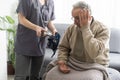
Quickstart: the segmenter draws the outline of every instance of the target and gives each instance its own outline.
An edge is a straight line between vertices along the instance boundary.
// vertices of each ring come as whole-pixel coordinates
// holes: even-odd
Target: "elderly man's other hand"
[[[64,73],[69,73],[70,71],[70,69],[64,62],[60,61],[58,62],[59,70]]]

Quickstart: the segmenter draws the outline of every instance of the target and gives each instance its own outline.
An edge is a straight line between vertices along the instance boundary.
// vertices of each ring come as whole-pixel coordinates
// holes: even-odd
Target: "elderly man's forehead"
[[[79,8],[73,8],[72,11],[72,16],[79,16],[79,14],[81,11],[82,10],[88,10],[89,15],[91,15],[90,11],[88,9],[84,8],[83,9]]]
[[[73,8],[72,11],[72,16],[78,16],[80,12],[81,9],[79,8]]]

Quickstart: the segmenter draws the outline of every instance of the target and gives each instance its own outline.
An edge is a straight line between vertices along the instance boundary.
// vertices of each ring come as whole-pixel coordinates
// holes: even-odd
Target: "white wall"
[[[116,27],[120,26],[119,19],[120,21],[120,15],[119,17],[120,12],[120,8],[119,10],[120,4],[119,6],[120,1],[118,0],[83,0],[90,4],[94,18],[102,22],[109,27]],[[72,5],[78,1],[81,1],[79,0],[54,0],[55,4],[55,8],[56,20],[53,22],[58,23],[72,23],[71,18],[71,13]]]
[[[2,31],[0,31],[0,80],[7,80],[7,54],[6,39],[6,32]],[[0,0],[0,16],[4,16],[9,15],[13,17],[13,19],[16,15],[15,14],[15,10],[16,6],[15,6],[18,0],[9,0],[11,1],[7,0]]]
[[[0,31],[0,80],[7,80],[7,53],[6,40],[6,32],[4,31]]]
[[[0,10],[0,16],[8,15],[12,15],[10,14],[14,12],[12,11],[15,10],[16,6],[15,6],[18,0],[9,0],[11,1],[7,0],[0,0],[0,8],[1,12]]]
[[[119,22],[120,18],[119,13],[120,15],[120,9],[119,11],[120,4],[119,6],[120,1],[118,0],[83,0],[89,3],[92,9],[93,15],[95,18],[96,19],[102,22],[108,26],[109,27],[113,27],[120,26]],[[55,7],[55,11],[56,19],[53,21],[56,23],[72,23],[73,21],[71,19],[72,15],[71,17],[71,13],[72,5],[78,1],[80,0],[54,0]],[[0,0],[0,10],[3,10],[1,11],[0,11],[0,15],[5,15],[9,14],[13,16],[11,17],[16,17],[15,13],[14,15],[17,4],[18,0],[10,0],[8,3],[8,0]]]

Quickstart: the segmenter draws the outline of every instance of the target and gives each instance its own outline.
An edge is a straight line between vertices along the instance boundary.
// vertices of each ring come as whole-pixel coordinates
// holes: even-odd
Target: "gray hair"
[[[76,3],[73,5],[73,8],[78,8],[85,9],[89,10],[90,14],[92,14],[90,5],[83,1],[80,1]]]

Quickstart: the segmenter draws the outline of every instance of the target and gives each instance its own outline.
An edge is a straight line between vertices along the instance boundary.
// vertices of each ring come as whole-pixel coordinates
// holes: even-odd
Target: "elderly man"
[[[74,20],[74,24],[71,25],[66,31],[59,45],[58,52],[58,56],[56,61],[51,62],[48,66],[48,68],[52,65],[53,65],[51,69],[46,73],[45,80],[109,80],[109,77],[107,72],[106,69],[109,63],[109,40],[110,36],[109,29],[104,25],[101,22],[94,20],[93,16],[91,16],[91,11],[90,6],[86,3],[82,1],[80,1],[73,5],[72,14],[72,16]]]

